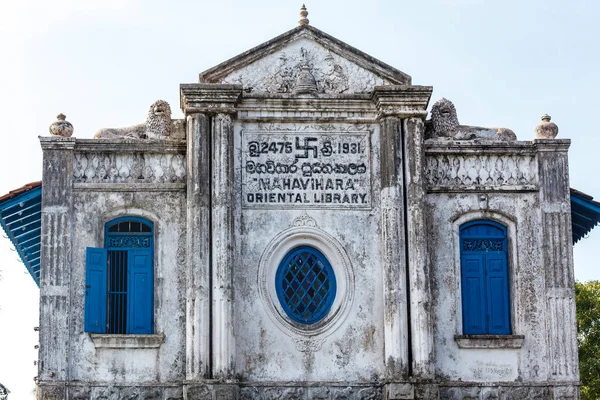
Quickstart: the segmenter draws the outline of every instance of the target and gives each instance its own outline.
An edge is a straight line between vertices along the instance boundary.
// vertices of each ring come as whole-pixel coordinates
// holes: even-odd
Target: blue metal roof
[[[574,244],[583,238],[600,222],[600,202],[593,201],[593,197],[571,188],[571,204],[572,224],[573,242]]]
[[[41,215],[41,205],[42,189],[41,182],[34,182],[0,197],[0,224],[15,248],[26,268],[38,286],[39,288],[40,262]]]

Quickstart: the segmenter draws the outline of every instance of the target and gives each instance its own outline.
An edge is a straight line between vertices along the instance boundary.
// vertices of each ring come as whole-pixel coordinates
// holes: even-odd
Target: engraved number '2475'
[[[271,153],[275,154],[290,153],[293,151],[291,142],[264,142],[252,141],[248,143],[249,157],[258,157],[262,154],[266,154]]]

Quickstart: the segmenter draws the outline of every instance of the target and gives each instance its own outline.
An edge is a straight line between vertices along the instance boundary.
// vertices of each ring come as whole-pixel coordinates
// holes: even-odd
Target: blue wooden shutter
[[[485,301],[484,255],[475,254],[469,254],[461,256],[462,286],[463,324],[463,334],[486,334]]]
[[[151,249],[143,250],[130,250],[128,257],[128,306],[127,333],[132,334],[153,334],[153,310],[154,288],[152,253]]]
[[[100,333],[106,333],[106,328],[107,285],[107,250],[102,248],[92,248],[88,247],[86,252],[85,310],[84,327],[85,332]]]
[[[510,323],[510,317],[509,294],[508,273],[506,253],[489,252],[486,256],[486,270],[488,322],[489,334],[511,334]]]

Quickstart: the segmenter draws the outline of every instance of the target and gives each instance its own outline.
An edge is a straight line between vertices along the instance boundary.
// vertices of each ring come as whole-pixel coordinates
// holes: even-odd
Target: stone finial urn
[[[555,123],[551,122],[551,117],[546,114],[542,116],[542,122],[538,125],[537,125],[535,129],[536,137],[540,139],[553,139],[557,137],[558,131],[558,127]]]
[[[54,136],[71,137],[73,133],[74,129],[73,125],[70,122],[66,121],[66,116],[62,113],[57,116],[57,121],[53,122],[49,127],[50,134]]]

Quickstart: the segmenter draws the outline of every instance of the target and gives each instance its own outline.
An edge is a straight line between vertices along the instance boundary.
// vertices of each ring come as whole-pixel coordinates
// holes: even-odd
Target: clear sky
[[[48,135],[48,126],[59,112],[66,114],[78,138],[91,138],[96,129],[144,122],[148,106],[157,99],[169,100],[176,118],[181,117],[179,106],[179,84],[196,82],[198,73],[296,26],[301,3],[287,0],[220,1],[90,0],[0,0],[0,171],[0,194],[41,178],[41,152],[37,135]],[[600,1],[555,1],[551,0],[505,1],[449,0],[428,1],[380,0],[323,0],[306,3],[312,25],[413,76],[413,83],[434,86],[432,102],[444,96],[455,103],[461,124],[512,128],[520,140],[530,140],[542,114],[548,113],[560,128],[559,137],[572,139],[570,154],[571,186],[600,198],[600,180],[593,164],[600,159],[600,135],[594,119],[598,112],[600,57]],[[33,399],[37,335],[32,328],[38,324],[38,290],[6,239],[0,239],[0,381],[12,392],[9,399]],[[574,247],[576,277],[580,280],[599,279],[600,228]]]

